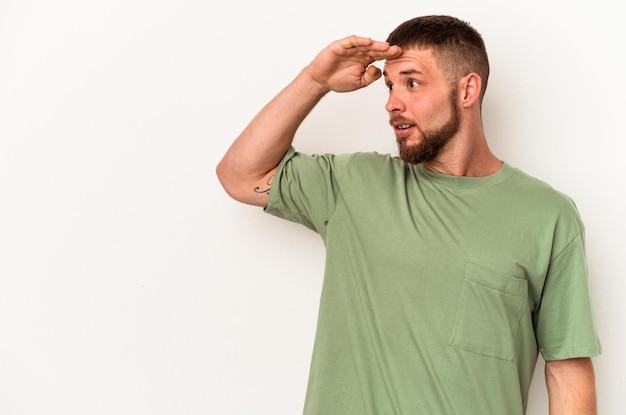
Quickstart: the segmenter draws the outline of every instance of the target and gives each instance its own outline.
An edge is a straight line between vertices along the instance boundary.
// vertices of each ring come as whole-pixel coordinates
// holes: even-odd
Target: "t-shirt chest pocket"
[[[516,345],[518,329],[520,321],[527,309],[527,280],[500,273],[483,267],[477,264],[470,263],[467,267],[460,297],[449,341],[450,345],[459,349],[509,361],[516,361]]]

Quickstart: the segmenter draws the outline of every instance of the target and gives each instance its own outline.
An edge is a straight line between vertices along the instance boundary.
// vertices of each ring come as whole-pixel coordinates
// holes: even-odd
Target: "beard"
[[[415,124],[422,137],[420,141],[416,144],[408,144],[405,138],[397,138],[400,159],[409,163],[416,164],[432,160],[438,156],[442,150],[452,138],[459,131],[461,123],[461,118],[460,111],[455,101],[456,91],[451,91],[450,102],[452,112],[449,119],[442,125],[434,129],[427,130],[423,130]]]

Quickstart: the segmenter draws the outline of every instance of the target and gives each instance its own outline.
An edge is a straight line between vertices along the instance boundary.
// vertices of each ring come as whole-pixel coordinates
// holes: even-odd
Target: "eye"
[[[390,82],[389,82],[386,84],[389,92],[390,91],[393,89],[393,84]]]
[[[409,80],[408,85],[411,88],[416,88],[420,86],[419,82],[415,80]]]

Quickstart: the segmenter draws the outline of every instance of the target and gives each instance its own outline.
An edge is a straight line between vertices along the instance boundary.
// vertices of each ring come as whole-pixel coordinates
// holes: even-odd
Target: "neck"
[[[448,143],[440,155],[434,159],[422,163],[426,168],[434,172],[456,176],[483,177],[491,175],[497,172],[501,167],[503,163],[491,152],[482,129],[472,134],[468,135],[460,134]]]

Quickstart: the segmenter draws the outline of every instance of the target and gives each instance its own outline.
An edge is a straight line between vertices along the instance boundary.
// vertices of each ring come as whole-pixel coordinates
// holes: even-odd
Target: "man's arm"
[[[594,371],[591,358],[576,358],[563,360],[547,361],[545,367],[545,373],[549,399],[549,415],[597,415],[597,408]]]
[[[365,38],[352,36],[333,43],[320,52],[312,62],[300,72],[296,78],[261,110],[234,142],[216,168],[216,172],[221,183],[228,194],[235,199],[244,203],[266,207],[272,180],[280,161],[291,145],[297,129],[305,118],[325,94],[331,91],[348,92],[367,86],[382,76],[380,69],[370,65],[375,61],[399,56],[401,52],[399,47]]]

